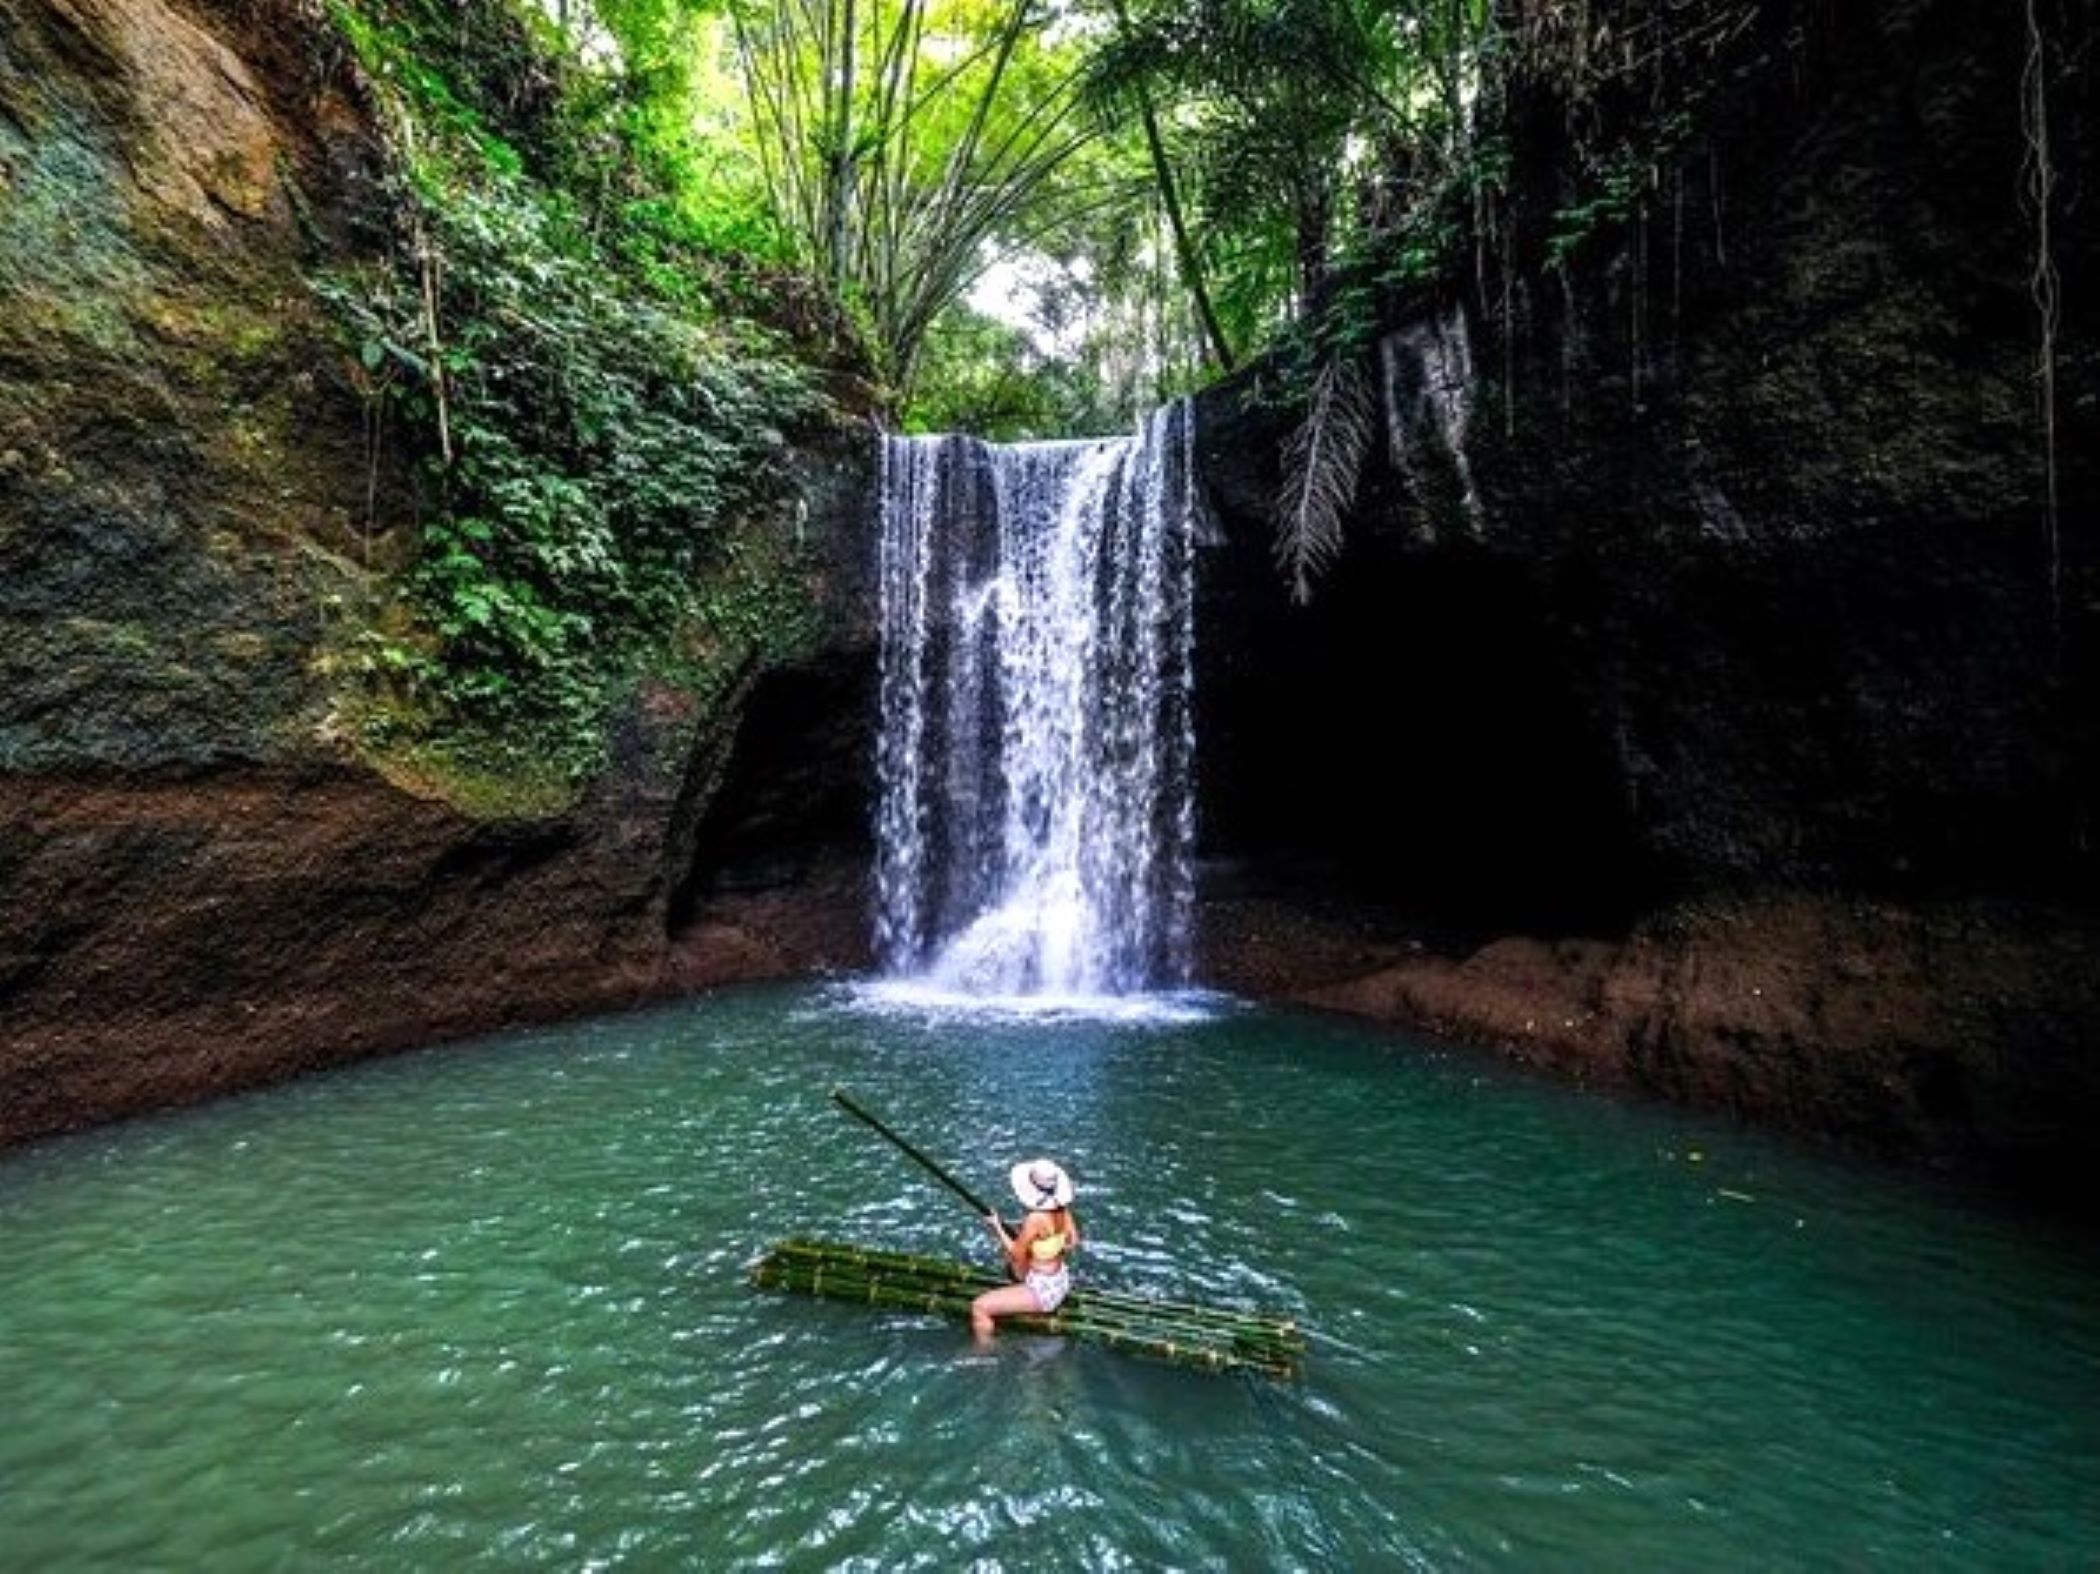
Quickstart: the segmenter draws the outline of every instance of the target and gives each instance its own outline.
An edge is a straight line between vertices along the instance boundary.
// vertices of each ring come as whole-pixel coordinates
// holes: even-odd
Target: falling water
[[[1186,980],[1194,813],[1192,786],[1192,415],[1178,402],[1123,439],[995,446],[956,436],[884,439],[880,464],[882,649],[877,947],[886,970],[969,996],[1098,997],[1172,986]]]

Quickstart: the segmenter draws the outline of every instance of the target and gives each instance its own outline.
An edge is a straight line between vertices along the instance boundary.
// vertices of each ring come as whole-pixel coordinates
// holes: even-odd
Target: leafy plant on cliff
[[[359,717],[366,742],[442,756],[469,767],[576,782],[600,760],[603,720],[619,689],[643,668],[683,665],[705,685],[710,656],[726,671],[797,624],[739,617],[727,584],[763,605],[770,583],[747,572],[760,556],[782,577],[793,565],[752,546],[753,524],[784,495],[785,429],[815,407],[808,377],[778,334],[721,308],[725,265],[682,229],[677,208],[625,141],[618,94],[564,88],[564,60],[506,0],[473,0],[479,28],[461,26],[430,0],[364,0],[338,12],[388,121],[397,155],[394,245],[375,264],[320,281],[344,322],[365,390],[417,452],[426,513],[397,578],[398,607],[366,638],[366,672],[377,700]]]

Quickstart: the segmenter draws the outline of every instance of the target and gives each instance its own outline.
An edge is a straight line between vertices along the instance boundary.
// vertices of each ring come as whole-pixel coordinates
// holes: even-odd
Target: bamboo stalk
[[[774,1248],[773,1257],[784,1263],[803,1263],[834,1268],[849,1266],[888,1277],[952,1286],[971,1293],[1006,1282],[991,1272],[945,1261],[848,1247],[829,1247],[824,1243],[784,1242]],[[1188,1319],[1209,1327],[1237,1329],[1253,1335],[1303,1341],[1291,1320],[1226,1308],[1213,1308],[1094,1288],[1084,1288],[1073,1293],[1088,1307],[1158,1320]]]
[[[1113,1348],[1214,1368],[1245,1368],[1280,1376],[1295,1376],[1301,1357],[1289,1350],[1250,1347],[1205,1338],[1201,1332],[1162,1328],[1149,1331],[1124,1322],[1103,1322],[1061,1312],[1053,1317],[1022,1316],[1005,1319],[1006,1323],[1024,1331],[1081,1338]],[[960,1318],[968,1315],[969,1298],[940,1295],[915,1295],[864,1282],[785,1277],[760,1281],[772,1287],[898,1309]]]
[[[1208,1329],[1236,1332],[1248,1338],[1273,1340],[1302,1347],[1303,1337],[1291,1320],[1226,1308],[1214,1308],[1095,1288],[1076,1289],[1074,1299],[1095,1313],[1134,1316],[1156,1323],[1184,1319]],[[893,1278],[919,1280],[934,1284],[950,1284],[972,1295],[1008,1281],[990,1272],[943,1260],[821,1242],[787,1241],[774,1247],[774,1255],[786,1262],[805,1262],[835,1267],[849,1264]]]
[[[1123,1329],[1281,1356],[1302,1352],[1302,1341],[1288,1325],[1263,1327],[1231,1322],[1208,1323],[1184,1317],[1153,1317],[1088,1300],[1083,1292],[1074,1292],[1074,1298],[1044,1321],[1104,1330]],[[857,1274],[843,1269],[803,1268],[770,1265],[759,1272],[759,1281],[857,1299],[900,1299],[964,1310],[984,1285],[945,1285],[938,1282]]]
[[[1214,1369],[1245,1368],[1280,1376],[1296,1376],[1304,1355],[1306,1339],[1293,1320],[1256,1313],[1203,1307],[1117,1292],[1076,1288],[1055,1314],[1004,1318],[1008,1326],[1027,1331],[1088,1339],[1111,1348]],[[993,1273],[946,1260],[819,1241],[795,1240],[779,1243],[751,1269],[758,1286],[952,1317],[966,1317],[975,1295],[1008,1281]]]
[[[1266,1361],[1290,1364],[1303,1354],[1303,1344],[1294,1334],[1235,1325],[1211,1325],[1185,1319],[1150,1318],[1093,1305],[1082,1298],[1041,1321],[1052,1331],[1121,1332],[1222,1349]],[[965,1315],[978,1287],[953,1288],[922,1282],[898,1281],[833,1272],[784,1269],[761,1274],[760,1283],[876,1304],[902,1302]]]

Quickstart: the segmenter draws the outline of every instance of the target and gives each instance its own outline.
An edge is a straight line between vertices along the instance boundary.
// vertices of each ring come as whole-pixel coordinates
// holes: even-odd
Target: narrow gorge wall
[[[1305,607],[1290,606],[1267,551],[1281,420],[1241,382],[1204,402],[1204,468],[1228,544],[1212,561],[1204,679],[1206,831],[1244,889],[1336,915],[1298,974],[1280,960],[1277,916],[1222,906],[1211,933],[1220,978],[1468,1035],[1569,1075],[1644,1089],[1911,1154],[2070,1174],[2099,1104],[2100,944],[2095,915],[2095,513],[2100,407],[2092,304],[2071,281],[2097,276],[2091,92],[2062,64],[2093,37],[2091,6],[2053,8],[2054,263],[2068,286],[2056,335],[2055,529],[2036,377],[2035,214],[2022,206],[2021,29],[1977,26],[1965,6],[1885,0],[1860,9],[1770,4],[1717,60],[1691,139],[1657,154],[1638,203],[1548,264],[1553,221],[1593,194],[1571,152],[1597,110],[1536,84],[1513,98],[1514,186],[1495,225],[1506,242],[1450,297],[1414,300],[1387,319],[1365,364],[1385,415],[1340,560]]]

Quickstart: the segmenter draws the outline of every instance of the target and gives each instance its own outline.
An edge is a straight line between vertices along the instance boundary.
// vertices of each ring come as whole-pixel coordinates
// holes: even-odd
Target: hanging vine
[[[2052,628],[2060,644],[2062,636],[2062,576],[2056,444],[2056,341],[2060,319],[2060,282],[2054,260],[2051,226],[2051,204],[2056,178],[2048,132],[2045,40],[2034,0],[2025,0],[2026,51],[2021,78],[2021,120],[2025,146],[2022,174],[2022,198],[2034,222],[2034,251],[2029,286],[2037,317],[2036,376],[2044,467],[2044,515]]]

